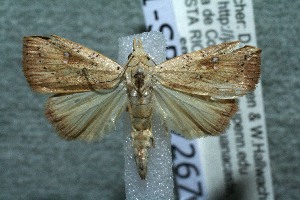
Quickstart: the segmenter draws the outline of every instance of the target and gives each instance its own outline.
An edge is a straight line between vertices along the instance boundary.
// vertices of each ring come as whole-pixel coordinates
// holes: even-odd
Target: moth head
[[[151,60],[150,56],[145,52],[143,47],[142,40],[139,38],[134,38],[133,43],[133,51],[128,56],[128,60],[130,61],[131,65],[135,65],[141,62],[147,65],[149,60]]]
[[[141,39],[139,37],[138,39],[134,38],[133,43],[133,51],[139,51],[137,50],[142,49],[143,51],[143,47]]]
[[[134,38],[133,43],[133,50],[132,55],[137,56],[147,56],[147,54],[144,50],[142,42],[140,38]]]

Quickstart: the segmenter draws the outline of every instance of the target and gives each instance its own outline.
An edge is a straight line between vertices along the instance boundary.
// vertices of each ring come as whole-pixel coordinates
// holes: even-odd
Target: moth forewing
[[[261,50],[255,47],[247,46],[237,49],[233,48],[239,43],[235,42],[231,42],[218,45],[195,52],[176,57],[156,66],[153,71],[153,77],[159,82],[165,86],[175,90],[187,93],[192,94],[210,97],[212,99],[233,99],[246,94],[254,89],[259,79],[260,73],[260,56]]]
[[[23,39],[23,70],[26,78],[33,89],[39,92],[46,93],[70,93],[113,88],[120,82],[120,76],[123,70],[123,67],[106,57],[81,45],[57,36],[48,37],[38,36],[30,36]]]

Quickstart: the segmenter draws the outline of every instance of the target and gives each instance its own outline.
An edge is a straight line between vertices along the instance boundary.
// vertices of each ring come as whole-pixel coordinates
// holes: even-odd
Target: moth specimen
[[[239,42],[228,42],[174,58],[157,65],[144,50],[140,39],[133,39],[133,51],[128,57],[127,65],[123,66],[100,54],[81,45],[58,36],[52,35],[51,37],[35,36],[24,37],[23,56],[23,70],[30,85],[37,92],[55,94],[46,102],[46,116],[54,126],[62,138],[69,140],[78,139],[91,141],[102,136],[113,128],[115,122],[123,111],[128,110],[131,118],[132,129],[131,136],[135,159],[139,174],[141,179],[145,179],[147,172],[148,148],[153,147],[154,143],[152,132],[151,120],[154,112],[158,113],[166,127],[175,131],[190,139],[210,135],[217,135],[223,132],[228,125],[231,117],[237,110],[236,98],[244,95],[254,90],[260,75],[260,56],[261,50],[252,46],[245,46],[241,48],[236,48]]]

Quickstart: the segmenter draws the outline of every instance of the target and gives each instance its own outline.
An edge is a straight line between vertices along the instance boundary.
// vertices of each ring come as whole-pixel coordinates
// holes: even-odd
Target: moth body
[[[139,174],[142,179],[145,179],[147,173],[148,153],[148,148],[154,146],[153,139],[151,123],[153,110],[152,105],[152,85],[149,73],[149,67],[153,67],[149,61],[148,56],[144,51],[140,40],[138,40],[138,44],[134,39],[133,53],[129,55],[129,59],[127,64],[125,67],[125,79],[126,83],[129,102],[128,109],[131,119],[132,130],[131,135],[132,143],[134,150],[134,155]]]

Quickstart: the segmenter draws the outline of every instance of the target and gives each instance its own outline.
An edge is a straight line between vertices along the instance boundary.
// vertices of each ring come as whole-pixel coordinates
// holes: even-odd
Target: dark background
[[[113,1],[109,0],[91,0],[87,1],[75,0],[67,0],[63,1],[55,0],[48,1],[44,0],[19,1],[0,0],[0,116],[0,199],[125,199],[123,176],[123,137],[117,134],[108,135],[102,141],[90,144],[78,142],[67,142],[60,140],[43,115],[43,106],[47,96],[33,93],[26,82],[22,72],[21,58],[22,37],[28,35],[48,35],[52,33],[72,40],[94,49],[116,61],[118,53],[118,38],[124,36],[145,31],[140,1],[134,0]],[[262,80],[274,189],[276,199],[300,199],[300,172],[299,168],[300,148],[299,126],[300,128],[300,106],[299,37],[300,33],[299,19],[300,1],[265,1],[253,0],[254,8],[258,46],[263,49],[262,66]]]

